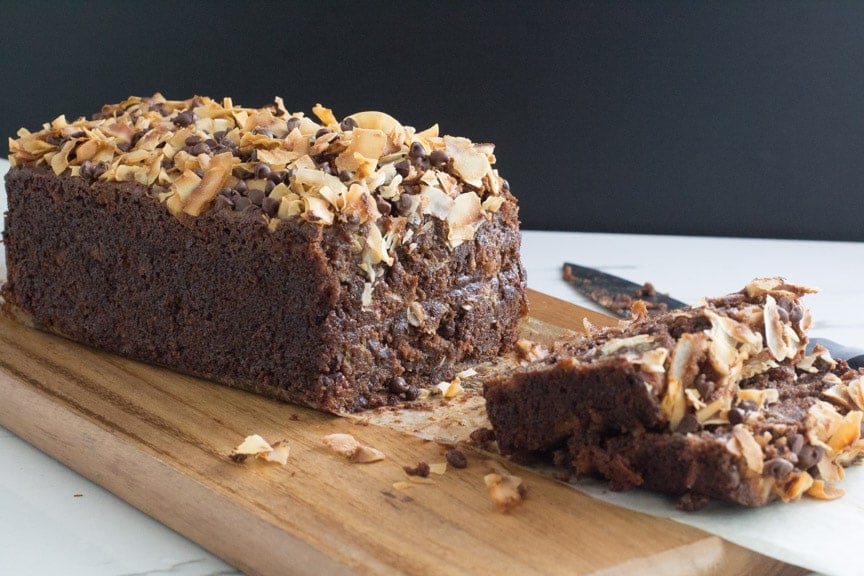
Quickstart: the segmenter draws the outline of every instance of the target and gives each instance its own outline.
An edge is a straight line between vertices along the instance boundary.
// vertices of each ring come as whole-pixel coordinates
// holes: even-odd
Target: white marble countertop
[[[660,290],[689,302],[705,295],[719,295],[739,289],[754,277],[780,275],[794,282],[821,287],[822,293],[807,298],[816,322],[811,335],[829,338],[864,349],[864,286],[861,282],[860,263],[864,261],[864,243],[760,240],[525,231],[523,243],[523,256],[531,288],[586,306],[586,301],[559,278],[564,260],[607,270],[638,282],[651,281]],[[175,574],[180,575],[239,574],[236,570],[206,551],[22,441],[6,429],[0,430],[0,574],[54,574],[99,576]],[[5,211],[5,195],[0,193],[0,211]],[[5,173],[8,164],[0,161],[0,173]]]

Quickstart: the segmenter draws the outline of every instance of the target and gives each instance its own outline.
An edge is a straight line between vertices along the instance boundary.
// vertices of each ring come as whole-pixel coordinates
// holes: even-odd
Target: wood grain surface
[[[596,501],[554,480],[506,465],[523,477],[529,493],[523,505],[507,515],[498,510],[485,491],[485,456],[465,448],[469,467],[432,476],[433,484],[414,484],[400,491],[393,484],[407,479],[402,467],[444,461],[445,446],[364,418],[342,418],[297,407],[103,353],[0,317],[0,423],[32,444],[249,574],[645,574],[800,574],[804,571],[749,551],[698,530]],[[532,292],[532,330],[553,334],[561,328],[578,328],[586,315],[596,324],[608,321],[605,316]],[[227,456],[247,435],[255,433],[271,441],[286,439],[292,451],[286,467],[252,460],[238,465]],[[322,436],[343,431],[387,454],[384,462],[355,465],[325,449]]]

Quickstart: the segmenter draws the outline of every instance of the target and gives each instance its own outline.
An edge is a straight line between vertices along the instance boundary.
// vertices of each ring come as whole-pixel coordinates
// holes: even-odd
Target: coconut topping
[[[317,103],[312,110],[317,121],[300,113],[288,113],[281,98],[260,109],[242,108],[226,97],[220,102],[203,96],[174,102],[157,93],[149,98],[131,97],[116,105],[107,105],[91,119],[80,118],[71,122],[61,115],[35,133],[22,128],[9,143],[12,167],[25,164],[46,165],[58,175],[66,173],[92,181],[111,182],[134,181],[151,188],[155,197],[177,218],[197,217],[212,210],[251,211],[259,213],[271,232],[284,220],[297,219],[322,227],[342,222],[361,225],[364,236],[358,241],[361,265],[373,283],[379,265],[393,265],[393,248],[404,243],[407,247],[426,216],[446,223],[448,244],[453,249],[472,240],[478,227],[504,204],[507,186],[494,168],[494,145],[473,143],[466,138],[441,135],[437,124],[420,132],[379,111],[353,113],[339,121],[331,110]]]

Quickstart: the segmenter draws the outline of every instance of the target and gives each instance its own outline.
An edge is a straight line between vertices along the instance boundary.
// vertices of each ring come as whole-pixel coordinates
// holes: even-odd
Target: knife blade
[[[630,314],[630,307],[635,300],[644,300],[650,314],[685,307],[687,304],[668,295],[658,292],[650,282],[640,284],[600,270],[566,262],[563,267],[563,278],[579,292],[608,311],[621,318],[628,318]],[[817,343],[826,347],[833,358],[843,359],[854,369],[864,367],[864,350],[846,346],[825,338],[809,338],[808,351]]]

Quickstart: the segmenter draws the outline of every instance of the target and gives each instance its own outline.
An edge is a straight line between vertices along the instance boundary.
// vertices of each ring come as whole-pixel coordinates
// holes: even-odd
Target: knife
[[[619,317],[626,318],[630,316],[630,307],[635,300],[643,300],[650,314],[685,307],[687,304],[668,295],[658,292],[651,283],[640,284],[599,270],[570,263],[565,263],[563,269],[563,278],[579,292],[608,311]],[[842,345],[829,339],[819,338],[811,338],[808,347],[808,351],[814,344],[820,344],[826,347],[833,358],[845,359],[849,366],[855,369],[864,367],[864,350]]]

